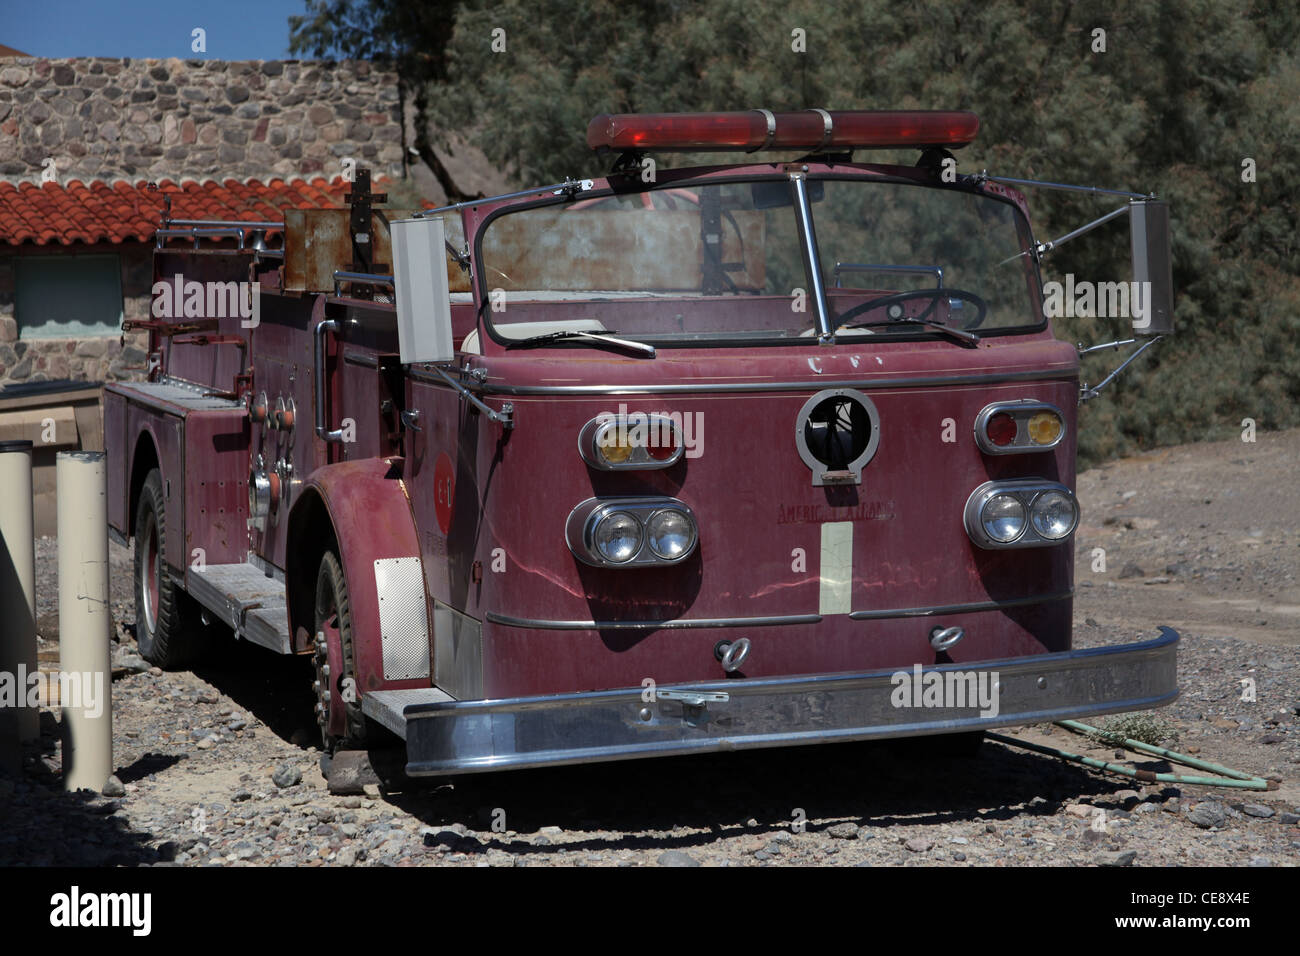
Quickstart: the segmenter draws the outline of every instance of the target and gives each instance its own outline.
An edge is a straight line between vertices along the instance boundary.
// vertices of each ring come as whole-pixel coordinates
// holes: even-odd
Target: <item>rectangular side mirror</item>
[[[1134,319],[1133,328],[1137,335],[1155,336],[1173,332],[1173,295],[1168,206],[1166,202],[1158,200],[1141,200],[1130,203],[1132,265],[1134,282],[1139,283],[1145,305],[1145,314]]]
[[[446,260],[444,222],[437,218],[401,220],[391,223],[391,235],[400,359],[403,364],[451,362],[454,354]]]

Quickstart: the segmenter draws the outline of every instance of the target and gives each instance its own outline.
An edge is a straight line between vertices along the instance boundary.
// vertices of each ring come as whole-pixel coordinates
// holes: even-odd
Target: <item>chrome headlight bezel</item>
[[[1014,548],[1054,546],[1069,541],[1077,529],[1080,515],[1078,500],[1071,489],[1057,482],[1041,479],[1029,479],[989,481],[976,488],[969,497],[964,510],[963,517],[966,532],[973,543],[982,549],[991,550]],[[984,509],[992,500],[1003,495],[1011,496],[1022,504],[1025,525],[1017,536],[1007,541],[1000,541],[990,535],[984,527]],[[1044,495],[1059,494],[1073,506],[1073,516],[1068,530],[1059,537],[1051,538],[1040,533],[1034,525],[1035,503]]]
[[[590,467],[603,471],[642,470],[659,470],[672,467],[682,459],[685,448],[681,427],[671,416],[658,413],[632,412],[624,418],[608,415],[598,416],[588,421],[579,432],[578,449],[582,458]],[[644,437],[647,441],[632,444],[628,458],[623,461],[610,461],[601,450],[619,430]],[[650,454],[649,447],[664,447],[666,438],[673,450],[667,457],[657,458]]]
[[[616,568],[675,565],[687,560],[698,548],[699,536],[698,521],[689,506],[674,498],[652,497],[648,498],[591,498],[581,503],[571,511],[566,521],[565,534],[566,542],[573,555],[584,563],[595,567]],[[638,522],[640,539],[637,551],[628,559],[621,561],[611,560],[602,553],[596,542],[595,533],[601,522],[618,513],[626,513]],[[650,523],[655,516],[670,511],[679,513],[686,518],[691,532],[689,546],[677,557],[665,557],[655,552],[650,543]]]

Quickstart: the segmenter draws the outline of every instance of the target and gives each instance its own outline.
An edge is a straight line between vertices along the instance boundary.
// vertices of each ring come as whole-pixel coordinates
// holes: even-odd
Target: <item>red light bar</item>
[[[758,150],[767,149],[817,151],[865,148],[959,148],[972,142],[979,128],[978,116],[969,111],[829,111],[812,109],[803,111],[774,113],[766,110],[710,113],[602,114],[592,119],[586,136],[589,148],[628,151]]]

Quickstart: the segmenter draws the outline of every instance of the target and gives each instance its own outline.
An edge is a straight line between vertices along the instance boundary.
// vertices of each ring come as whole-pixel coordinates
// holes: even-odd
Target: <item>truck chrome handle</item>
[[[327,333],[337,332],[338,326],[337,321],[328,319],[317,324],[314,333],[313,366],[315,401],[314,420],[316,436],[327,442],[342,442],[344,433],[341,429],[329,430],[326,423],[325,403],[326,399],[324,358],[324,338]]]
[[[743,637],[733,642],[720,641],[715,645],[714,652],[715,657],[721,664],[725,672],[732,673],[738,671],[751,650],[751,643],[749,639]]]
[[[964,629],[958,625],[946,628],[932,628],[929,639],[932,648],[937,652],[943,652],[949,650],[964,638]]]

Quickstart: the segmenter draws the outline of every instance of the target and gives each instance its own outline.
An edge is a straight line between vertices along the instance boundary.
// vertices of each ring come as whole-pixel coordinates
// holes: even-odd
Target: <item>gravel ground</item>
[[[42,748],[19,779],[0,777],[0,864],[613,866],[778,865],[1294,865],[1300,858],[1300,559],[1300,431],[1261,434],[1258,442],[1187,445],[1109,464],[1079,477],[1085,517],[1077,536],[1076,645],[1093,646],[1153,635],[1159,623],[1180,629],[1180,700],[1156,714],[1175,748],[1282,782],[1278,790],[1260,793],[1158,785],[1144,786],[990,741],[975,755],[948,756],[927,741],[897,741],[691,757],[468,777],[438,786],[391,778],[358,796],[331,796],[325,787],[314,739],[309,664],[231,643],[195,672],[162,673],[137,658],[132,637],[130,553],[111,545],[115,629],[113,705],[117,787],[102,795],[61,793],[57,713],[44,709]],[[42,660],[57,661],[55,541],[37,543]],[[1114,751],[1046,724],[1010,733],[1109,760]],[[1243,679],[1254,680],[1255,700],[1242,700]],[[1136,767],[1179,770],[1145,758]],[[1094,548],[1105,549],[1106,569],[1100,571]]]

